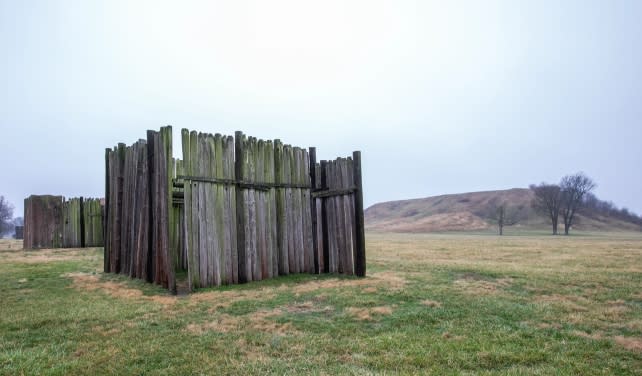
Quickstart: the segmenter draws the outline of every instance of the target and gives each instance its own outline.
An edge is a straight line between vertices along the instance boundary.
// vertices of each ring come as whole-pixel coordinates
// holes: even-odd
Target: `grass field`
[[[368,277],[364,279],[303,275],[289,276],[256,283],[201,291],[187,296],[171,297],[163,289],[124,277],[101,273],[102,249],[22,251],[18,242],[0,240],[0,374],[14,375],[49,374],[309,374],[558,374],[581,375],[606,374],[642,374],[642,234],[581,234],[568,237],[536,235],[498,237],[490,235],[412,235],[367,233]]]

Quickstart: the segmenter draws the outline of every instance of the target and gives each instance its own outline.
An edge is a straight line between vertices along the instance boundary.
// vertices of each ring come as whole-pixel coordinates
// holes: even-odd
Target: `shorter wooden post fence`
[[[255,281],[293,273],[338,273],[365,276],[365,251],[363,225],[363,205],[359,151],[351,157],[316,163],[316,148],[305,149],[284,144],[279,140],[262,140],[236,132],[235,136],[212,135],[183,129],[181,133],[182,159],[172,159],[172,127],[162,127],[160,132],[148,131],[147,138],[129,146],[122,144],[106,151],[106,176],[105,271],[125,274],[162,285],[176,293],[176,273],[185,270],[189,289]]]
[[[15,226],[15,233],[14,235],[15,239],[22,240],[24,237],[24,227],[22,226]]]
[[[66,201],[63,196],[39,195],[33,195],[25,199],[24,226],[24,249],[49,248],[58,248],[97,247],[103,245],[103,231],[102,208],[100,199],[72,198]]]

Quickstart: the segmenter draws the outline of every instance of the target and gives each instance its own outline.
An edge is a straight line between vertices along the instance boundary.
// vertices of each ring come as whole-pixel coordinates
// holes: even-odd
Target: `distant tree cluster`
[[[594,218],[600,216],[618,219],[624,221],[634,223],[642,227],[642,216],[639,216],[625,208],[618,208],[613,202],[601,200],[591,193],[588,193],[584,200],[582,214],[586,216]]]
[[[532,205],[535,210],[545,215],[550,219],[554,236],[558,233],[558,223],[561,215],[564,226],[564,234],[568,235],[579,210],[586,205],[587,197],[596,186],[595,182],[590,178],[581,172],[571,175],[563,176],[559,184],[552,184],[542,183],[538,185],[531,185],[530,187],[535,196]]]
[[[5,196],[0,196],[0,237],[14,229],[13,220],[13,206],[3,197]]]

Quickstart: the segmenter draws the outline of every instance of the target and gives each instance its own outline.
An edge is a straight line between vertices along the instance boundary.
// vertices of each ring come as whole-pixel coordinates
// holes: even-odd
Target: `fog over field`
[[[274,1],[210,2],[130,1],[86,2],[50,1],[21,2],[0,0],[0,159],[4,175],[0,191],[15,207],[15,216],[22,215],[23,199],[31,194],[61,194],[67,197],[104,195],[104,149],[120,142],[133,143],[147,130],[173,124],[176,142],[181,128],[230,134],[237,130],[266,139],[278,138],[298,146],[317,146],[319,160],[362,150],[366,207],[379,202],[454,193],[526,187],[531,183],[556,182],[562,175],[583,171],[597,182],[596,196],[642,214],[641,182],[642,96],[642,3],[638,1],[394,1]]]

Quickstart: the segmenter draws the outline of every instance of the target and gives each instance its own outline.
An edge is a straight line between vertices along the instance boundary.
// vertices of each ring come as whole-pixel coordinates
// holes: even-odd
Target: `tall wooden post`
[[[164,261],[163,267],[166,279],[167,286],[172,294],[176,294],[175,263],[175,251],[170,245],[171,229],[173,225],[172,216],[172,210],[171,183],[173,174],[170,170],[173,161],[172,152],[173,139],[172,138],[172,127],[169,125],[161,128],[159,132],[155,135],[159,149],[156,154],[158,166],[158,191],[156,199],[159,210],[159,218],[157,218],[159,230],[159,242]]]
[[[309,147],[309,163],[310,185],[310,195],[312,234],[313,249],[314,267],[314,271],[316,275],[320,273],[319,267],[318,251],[317,217],[317,213],[316,200],[312,193],[316,186],[316,147]]]
[[[85,201],[83,197],[81,195],[80,200],[80,248],[84,248],[87,246],[85,243]]]
[[[240,184],[236,186],[236,204],[237,236],[238,270],[238,275],[239,283],[246,283],[248,279],[246,268],[247,257],[246,252],[246,245],[245,222],[244,214],[245,210],[245,204],[243,192]],[[235,172],[237,181],[242,181],[246,178],[245,173],[245,164],[243,159],[244,137],[243,132],[239,131],[235,131]]]
[[[105,273],[109,272],[111,238],[108,233],[109,225],[110,224],[109,219],[110,209],[109,211],[110,203],[110,176],[109,172],[110,166],[109,164],[110,158],[109,159],[111,149],[106,147],[105,152],[105,202],[102,221],[103,229],[104,253],[104,269],[103,269]]]
[[[361,166],[361,155],[360,151],[353,151],[353,157],[354,169],[353,169],[355,189],[355,256],[355,274],[363,278],[366,274],[366,260],[365,243],[364,220],[363,197]]]
[[[329,254],[329,246],[328,223],[327,198],[322,198],[321,203],[322,235],[323,251],[322,249],[323,254],[324,268],[323,273],[329,273],[330,269]],[[321,178],[321,189],[325,189],[328,187],[327,182],[327,161],[323,160],[320,162]]]

